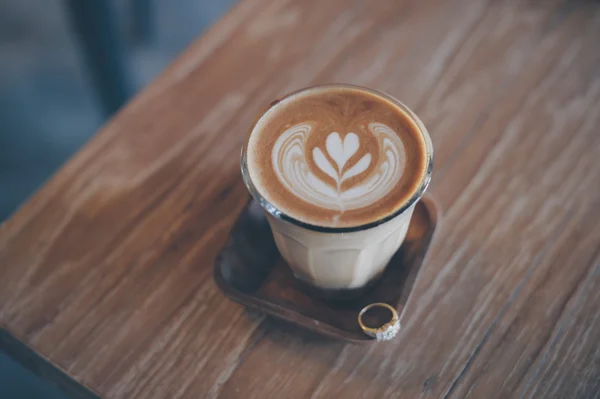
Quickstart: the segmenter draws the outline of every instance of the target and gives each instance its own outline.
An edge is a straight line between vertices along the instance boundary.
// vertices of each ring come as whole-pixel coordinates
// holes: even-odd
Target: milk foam
[[[339,228],[354,228],[376,222],[391,216],[409,203],[426,179],[428,164],[431,160],[425,130],[421,133],[420,123],[412,113],[402,105],[384,95],[364,89],[340,85],[331,85],[305,89],[273,103],[253,125],[242,155],[242,168],[253,195],[262,197],[273,212],[313,226]]]
[[[272,165],[276,176],[287,190],[302,200],[322,208],[339,211],[340,215],[349,210],[367,207],[389,194],[399,181],[404,171],[406,160],[405,148],[397,133],[383,123],[370,122],[367,129],[375,138],[378,145],[379,154],[366,153],[352,164],[348,163],[361,147],[361,138],[351,131],[343,134],[334,131],[327,135],[324,148],[317,146],[308,152],[306,144],[313,128],[310,123],[297,124],[284,131],[276,141],[271,154]],[[312,171],[310,165],[311,161],[319,169],[332,179],[324,181]],[[344,182],[356,177],[359,181],[350,187],[343,187]],[[373,168],[368,169],[374,161],[379,163]]]

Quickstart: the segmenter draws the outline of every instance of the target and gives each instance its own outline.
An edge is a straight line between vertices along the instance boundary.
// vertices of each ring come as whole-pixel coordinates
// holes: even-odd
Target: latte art
[[[310,153],[307,149],[307,142],[312,129],[310,123],[296,124],[284,132],[276,141],[272,151],[272,163],[276,176],[286,189],[305,202],[315,204],[322,208],[336,210],[342,213],[348,210],[363,208],[370,205],[389,194],[401,178],[405,163],[405,151],[403,143],[391,128],[381,123],[370,123],[367,128],[375,138],[378,145],[376,153],[367,152],[354,162],[349,162],[361,148],[359,136],[352,132],[346,133],[343,138],[338,132],[332,132],[327,135],[324,148],[317,146]],[[327,179],[320,178],[313,170],[315,167],[330,178]],[[354,178],[354,184],[344,184]]]
[[[252,128],[243,152],[243,161],[246,166],[246,181],[272,212],[312,226],[339,228],[353,228],[378,222],[393,215],[410,201],[425,180],[429,160],[424,137],[412,113],[394,100],[378,93],[343,85],[333,85],[306,89],[273,103]]]
[[[345,165],[349,158],[356,153],[359,147],[359,140],[357,135],[351,132],[346,135],[343,142],[337,132],[333,132],[327,136],[326,144],[326,148],[329,155],[335,162],[337,166],[337,171],[333,168],[319,147],[313,149],[313,159],[318,167],[336,181],[339,195],[341,183],[351,177],[359,174],[365,171],[369,166],[371,162],[371,154],[367,152],[354,166],[347,170],[340,176]]]

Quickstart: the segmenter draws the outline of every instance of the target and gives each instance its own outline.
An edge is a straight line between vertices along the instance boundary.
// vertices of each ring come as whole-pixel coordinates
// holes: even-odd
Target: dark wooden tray
[[[425,196],[417,203],[405,241],[393,258],[379,281],[363,295],[357,299],[340,301],[327,300],[309,294],[302,283],[298,282],[277,251],[268,223],[258,203],[251,201],[241,214],[232,231],[229,240],[217,257],[214,267],[214,276],[217,284],[227,296],[245,306],[259,310],[311,330],[336,338],[356,343],[374,342],[375,340],[363,334],[357,322],[358,313],[365,306],[374,302],[384,302],[396,307],[400,316],[407,302],[433,236],[438,220],[438,208],[430,196]]]

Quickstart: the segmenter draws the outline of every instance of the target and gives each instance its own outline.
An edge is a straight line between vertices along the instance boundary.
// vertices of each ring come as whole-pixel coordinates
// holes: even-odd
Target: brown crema
[[[324,227],[354,227],[376,222],[393,214],[409,201],[421,185],[427,172],[428,154],[424,137],[413,115],[389,97],[361,88],[331,85],[309,88],[288,96],[272,104],[251,130],[247,145],[247,166],[250,178],[257,191],[269,202],[286,215],[307,224]]]

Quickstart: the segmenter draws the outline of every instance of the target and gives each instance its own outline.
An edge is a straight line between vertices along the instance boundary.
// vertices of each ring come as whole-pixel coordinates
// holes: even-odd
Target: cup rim
[[[322,84],[307,87],[290,93],[274,101],[262,111],[252,124],[249,129],[241,151],[240,165],[243,181],[252,196],[266,212],[275,218],[314,232],[331,233],[345,233],[356,232],[371,229],[394,219],[416,203],[423,195],[430,183],[433,169],[433,146],[428,131],[416,114],[400,101],[388,94],[360,86],[349,84]],[[336,88],[348,88],[360,90],[380,97],[391,102],[403,111],[415,124],[424,141],[426,149],[426,171],[417,189],[411,197],[393,213],[371,222],[357,226],[335,227],[323,226],[307,223],[286,214],[271,203],[260,193],[251,180],[247,164],[247,152],[249,139],[255,128],[267,113],[283,101],[299,94],[315,90],[335,89]]]

